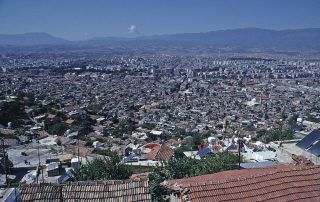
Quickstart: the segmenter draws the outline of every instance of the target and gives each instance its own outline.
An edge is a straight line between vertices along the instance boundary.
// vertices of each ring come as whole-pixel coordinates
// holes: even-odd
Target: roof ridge
[[[31,184],[19,184],[20,187],[38,187],[51,186],[55,186],[60,187],[58,186],[76,185],[111,185],[124,184],[135,182],[144,182],[149,181],[147,177],[143,177],[141,178],[134,179],[116,180],[97,180],[83,181],[69,182],[65,184],[49,183]]]
[[[288,190],[288,188],[282,188],[284,189],[279,189],[263,193],[260,194],[260,196],[262,195],[266,195],[271,193],[278,192],[284,190]],[[298,186],[294,186],[289,188],[299,188],[306,187],[319,186],[320,184],[320,183],[316,184],[310,185]],[[320,188],[316,187],[317,188],[310,190],[306,191],[294,192],[297,193],[303,193],[308,192],[319,191],[320,189]],[[225,195],[230,195],[230,193],[227,193],[223,192],[225,193],[213,194],[212,193],[211,197]],[[242,196],[241,199],[246,198],[250,198],[255,197],[255,194],[253,194],[251,195],[246,197]],[[288,193],[280,196],[274,197],[272,198],[279,198],[287,195],[291,195],[293,193]],[[255,188],[257,189],[252,189],[249,191],[245,191],[246,192],[252,193],[253,191],[261,189],[262,188]],[[238,191],[237,192],[233,192],[233,194],[244,193],[244,191]],[[204,190],[199,191],[194,191],[194,193],[203,191]],[[205,191],[209,191],[207,190],[205,190]],[[267,199],[270,200],[270,198]],[[272,186],[271,184],[270,186]],[[264,186],[263,188],[265,188]],[[229,201],[228,199],[227,201]]]
[[[240,177],[235,177],[227,178],[227,179],[215,182],[213,184],[223,184],[231,182],[241,181],[255,178],[259,178],[280,173],[288,173],[294,171],[300,171],[304,170],[320,168],[320,166],[306,166],[308,167],[303,166],[303,168],[294,168],[283,170],[277,170],[274,172],[269,172],[261,174],[255,175],[246,176]],[[195,185],[190,183],[190,186],[188,187],[193,187],[197,185]]]
[[[297,182],[301,182],[301,180],[297,181],[296,179],[295,181],[285,182],[280,183],[276,184],[270,185],[265,186],[252,189],[248,190],[244,190],[233,192],[234,193],[240,193],[251,192],[256,190],[268,188],[270,187],[279,185],[292,183]],[[318,186],[320,187],[320,183],[316,183],[318,184],[307,185],[299,186],[293,186],[289,188],[294,188],[314,186]],[[234,187],[221,187],[217,189],[220,190],[227,189],[236,188]],[[224,193],[222,194],[216,194],[219,195],[227,195],[230,193]],[[263,194],[266,194],[271,193],[275,191],[270,191],[265,193]],[[260,184],[260,182],[255,182],[257,183],[251,183],[254,184]],[[284,190],[288,189],[286,188],[282,189]],[[303,180],[306,181],[311,181],[309,180]],[[238,186],[237,188],[241,187],[242,186]],[[196,192],[201,192],[199,191],[193,191]],[[215,189],[210,189],[213,190],[217,190]],[[318,189],[320,190],[320,188]],[[280,190],[282,190],[281,188]],[[279,191],[278,189],[277,191]]]
[[[49,183],[41,186],[38,184],[32,184],[20,187],[22,197],[24,201],[35,200],[35,199],[40,200],[46,201],[50,199],[60,199],[67,200],[80,198],[87,199],[102,199],[111,198],[115,200],[119,199],[123,200],[129,198],[126,196],[130,196],[135,199],[132,201],[151,201],[151,196],[148,187],[148,180],[119,180],[101,181],[97,181],[79,182],[63,184],[54,184]],[[100,182],[107,182],[111,184],[105,184]],[[130,182],[128,183],[119,183],[121,182]]]

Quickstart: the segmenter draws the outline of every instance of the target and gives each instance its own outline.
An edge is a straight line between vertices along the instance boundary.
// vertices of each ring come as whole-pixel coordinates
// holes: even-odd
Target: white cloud
[[[138,34],[139,32],[137,29],[136,25],[130,25],[128,28],[128,32],[131,34]]]

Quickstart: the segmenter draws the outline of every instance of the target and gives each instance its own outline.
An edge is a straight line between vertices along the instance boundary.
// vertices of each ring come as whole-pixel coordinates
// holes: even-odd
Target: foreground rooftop
[[[320,166],[314,166],[298,165],[298,166],[291,164],[287,165],[282,165],[273,167],[253,169],[237,170],[228,171],[212,174],[188,178],[165,181],[162,184],[171,190],[176,193],[176,198],[181,201],[193,201],[197,202],[204,201],[283,201],[320,201]]]
[[[23,202],[48,202],[46,201],[55,202],[59,202],[63,201],[68,202],[89,202],[104,201],[108,202],[123,201],[129,201],[136,202],[134,201],[144,202],[151,201],[151,196],[148,189],[148,180],[127,180],[123,181],[119,180],[113,180],[111,181],[98,181],[78,182],[61,185],[55,184],[42,184],[22,185],[20,186],[21,194],[21,198]]]

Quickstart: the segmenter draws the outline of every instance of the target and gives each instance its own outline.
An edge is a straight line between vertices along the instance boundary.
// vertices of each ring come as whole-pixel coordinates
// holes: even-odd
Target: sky
[[[96,37],[114,36],[117,37],[128,37],[163,34],[204,32],[217,30],[252,27],[281,30],[285,29],[308,28],[320,28],[320,0],[0,0],[0,34],[18,34],[32,32],[45,32],[55,36],[71,40],[81,40]]]

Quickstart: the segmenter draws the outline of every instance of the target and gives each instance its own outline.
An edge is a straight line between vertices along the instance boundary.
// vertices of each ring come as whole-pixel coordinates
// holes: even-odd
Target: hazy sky
[[[172,33],[197,32],[203,32],[215,30],[248,27],[254,27],[276,29],[288,29],[312,27],[320,27],[320,0],[201,0],[0,0],[0,33],[5,34],[35,32],[46,32],[55,36],[62,37],[68,39],[84,39],[99,36],[129,36],[163,34]]]

